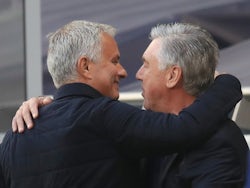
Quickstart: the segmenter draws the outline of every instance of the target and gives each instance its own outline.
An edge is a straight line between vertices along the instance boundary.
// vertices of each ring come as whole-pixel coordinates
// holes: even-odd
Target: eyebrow
[[[118,55],[114,56],[111,60],[111,61],[116,60],[117,61],[118,60],[119,61],[120,60],[120,56]]]

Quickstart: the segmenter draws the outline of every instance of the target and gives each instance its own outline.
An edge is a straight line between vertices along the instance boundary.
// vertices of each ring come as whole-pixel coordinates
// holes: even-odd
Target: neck
[[[182,109],[187,107],[193,103],[195,99],[195,97],[190,95],[183,90],[178,90],[180,91],[170,91],[168,99],[166,101],[164,110],[161,111],[167,113],[172,113],[178,115],[179,113]]]
[[[195,98],[195,97],[188,95],[184,96],[183,96],[178,99],[179,100],[175,102],[175,106],[174,104],[171,113],[178,115],[180,111],[189,106],[194,102]]]

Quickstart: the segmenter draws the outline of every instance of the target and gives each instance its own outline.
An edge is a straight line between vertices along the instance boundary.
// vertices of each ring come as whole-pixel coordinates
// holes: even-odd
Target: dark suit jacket
[[[243,188],[246,180],[247,162],[249,148],[241,131],[237,125],[232,121],[228,119],[222,123],[222,126],[217,133],[210,138],[206,143],[196,148],[180,154],[168,155],[164,157],[155,157],[148,160],[150,165],[148,167],[150,183],[148,184],[150,188]]]
[[[22,134],[8,132],[1,145],[0,152],[0,162],[1,166],[0,177],[6,186],[18,188],[43,187],[82,187],[87,188],[102,187],[127,188],[140,187],[141,183],[138,159],[146,155],[177,151],[187,148],[191,144],[204,141],[219,127],[213,125],[218,123],[219,119],[227,114],[234,104],[241,99],[240,84],[232,75],[218,78],[213,88],[198,100],[190,107],[182,111],[179,116],[145,111],[123,103],[104,97],[98,92],[89,86],[79,83],[64,85],[57,91],[54,102],[40,109],[40,116],[35,122],[36,126],[31,130],[27,130]],[[226,97],[223,92],[229,92]],[[221,109],[221,105],[226,107]],[[210,119],[209,123],[206,119]]]

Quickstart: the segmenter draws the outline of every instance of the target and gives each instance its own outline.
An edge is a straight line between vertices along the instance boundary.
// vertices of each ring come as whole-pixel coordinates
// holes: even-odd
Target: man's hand
[[[220,72],[216,70],[215,69],[214,79],[221,74],[220,73]]]
[[[28,129],[31,129],[34,125],[32,120],[38,117],[38,108],[42,106],[46,105],[52,102],[52,98],[47,96],[43,96],[45,97],[34,97],[24,102],[23,103],[19,108],[16,113],[12,121],[12,128],[13,132],[17,132],[22,133],[25,129],[25,124],[26,124]]]
[[[228,74],[225,72],[220,72],[217,70],[215,70],[214,79],[218,76],[224,74]]]

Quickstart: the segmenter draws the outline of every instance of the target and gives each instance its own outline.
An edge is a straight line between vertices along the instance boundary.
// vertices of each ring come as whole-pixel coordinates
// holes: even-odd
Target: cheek
[[[163,87],[163,82],[164,82],[160,77],[154,76],[150,76],[152,77],[148,77],[146,81],[144,83],[144,89],[148,91],[150,93],[157,93],[160,88]]]
[[[104,82],[103,86],[107,93],[109,93],[110,96],[112,96],[112,98],[116,98],[119,97],[119,86],[118,81],[119,81],[116,76],[115,72],[110,72],[110,74],[106,75],[105,80],[105,84]]]
[[[149,88],[145,90],[145,98],[144,96],[145,100],[147,100],[148,102],[152,101],[150,102],[157,100],[159,95],[158,88],[154,87],[149,87]]]
[[[145,83],[143,88],[144,90],[144,97],[145,103],[150,103],[150,101],[154,100],[155,97],[158,91],[157,82],[156,83],[154,79],[150,79],[146,82]]]
[[[100,83],[102,83],[103,87],[108,87],[110,88],[112,81],[113,79],[114,81],[114,73],[110,71],[106,71],[108,72],[103,72],[96,76],[99,77]]]
[[[164,95],[165,86],[164,84],[164,80],[162,80],[162,79],[158,77],[153,77],[155,78],[150,79],[145,83],[144,88],[145,96],[146,100],[154,102],[153,101],[159,100],[159,98],[163,95]]]

